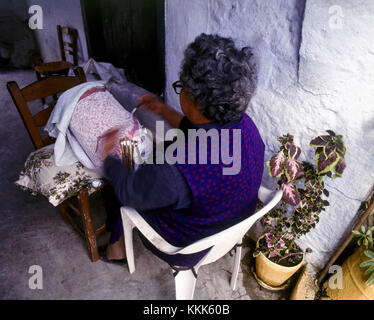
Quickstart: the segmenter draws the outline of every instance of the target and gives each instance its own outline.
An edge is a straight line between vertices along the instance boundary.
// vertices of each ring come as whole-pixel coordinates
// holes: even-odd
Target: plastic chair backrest
[[[279,202],[282,197],[282,191],[272,191],[261,186],[259,192],[259,199],[264,203],[264,207],[246,219],[231,227],[211,236],[202,239],[176,252],[180,254],[189,254],[198,252],[206,249],[212,247],[209,256],[213,252],[217,253],[221,252],[224,253],[215,259],[218,259],[225,254],[239,242],[240,242],[245,234],[257,220],[263,216],[268,212]]]

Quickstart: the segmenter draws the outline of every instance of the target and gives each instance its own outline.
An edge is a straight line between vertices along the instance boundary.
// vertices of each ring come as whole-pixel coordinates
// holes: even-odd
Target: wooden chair
[[[34,67],[38,81],[45,77],[56,75],[66,75],[71,67],[78,65],[78,48],[77,44],[78,40],[78,34],[77,30],[72,28],[66,27],[62,27],[59,25],[57,25],[57,31],[58,37],[61,56],[61,61],[45,62],[37,64]],[[71,42],[65,42],[63,36],[64,34],[70,36]],[[67,59],[67,55],[71,55],[73,62],[69,62]],[[46,99],[42,98],[43,105]],[[53,97],[57,100],[56,96]]]
[[[51,76],[35,82],[21,89],[16,82],[12,81],[7,83],[7,88],[20,115],[36,150],[54,142],[47,136],[44,140],[41,136],[38,127],[42,127],[46,124],[55,104],[55,102],[47,108],[33,115],[32,115],[28,106],[28,102],[63,92],[86,81],[86,78],[82,68],[79,67],[74,70],[75,76]],[[94,262],[99,259],[96,237],[105,230],[105,224],[95,230],[93,224],[90,211],[88,188],[82,188],[76,196],[66,200],[58,206],[63,218],[72,225],[75,230],[86,239],[91,260]],[[81,219],[83,228],[79,227],[77,223],[75,222],[71,213],[77,214]],[[78,208],[73,202],[76,197],[78,204]],[[103,188],[105,184],[95,190],[95,192]]]

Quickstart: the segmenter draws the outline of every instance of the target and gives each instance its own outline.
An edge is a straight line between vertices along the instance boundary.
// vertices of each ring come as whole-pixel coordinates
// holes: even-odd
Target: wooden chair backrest
[[[61,57],[63,61],[67,61],[66,54],[72,55],[73,59],[73,64],[74,66],[78,65],[78,49],[77,45],[78,39],[78,31],[75,29],[67,27],[63,27],[59,25],[57,25],[57,30],[59,42],[60,47]],[[70,36],[72,42],[68,42],[64,41],[64,37],[63,36],[64,34]]]
[[[43,147],[49,144],[48,139],[43,140],[40,134],[38,127],[42,127],[46,124],[53,109],[54,104],[43,110],[33,115],[32,115],[28,105],[28,102],[60,93],[82,83],[86,82],[86,78],[82,68],[79,67],[74,70],[76,76],[51,76],[35,82],[21,89],[15,81],[11,81],[7,83],[7,88],[20,115],[32,141],[35,148],[38,149]]]

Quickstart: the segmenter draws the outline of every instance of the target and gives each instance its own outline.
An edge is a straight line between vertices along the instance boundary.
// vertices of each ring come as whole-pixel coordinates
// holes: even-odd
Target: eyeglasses
[[[173,88],[176,94],[180,94],[183,88],[183,84],[182,82],[178,80],[179,81],[175,81],[172,85]]]

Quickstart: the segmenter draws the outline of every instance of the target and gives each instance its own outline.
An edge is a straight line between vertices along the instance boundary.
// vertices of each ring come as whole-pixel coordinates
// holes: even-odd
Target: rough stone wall
[[[347,165],[343,178],[327,181],[327,187],[330,191],[330,207],[322,213],[317,228],[301,239],[302,248],[309,247],[314,251],[306,258],[318,267],[323,266],[343,237],[347,235],[361,201],[365,200],[374,183],[374,168],[372,164],[374,149],[374,57],[374,0],[273,0],[269,1],[257,0],[166,0],[165,16],[166,24],[166,100],[172,106],[180,110],[178,97],[170,86],[178,77],[184,48],[200,33],[216,33],[233,38],[239,46],[252,46],[256,58],[259,71],[258,89],[249,106],[248,113],[256,123],[266,145],[266,160],[278,150],[277,136],[290,132],[295,135],[295,141],[303,150],[300,159],[313,162],[313,150],[308,145],[310,139],[330,128],[343,136],[348,149],[346,157]],[[264,171],[265,185],[275,187],[274,183]],[[253,230],[253,237],[258,236],[258,228]]]

